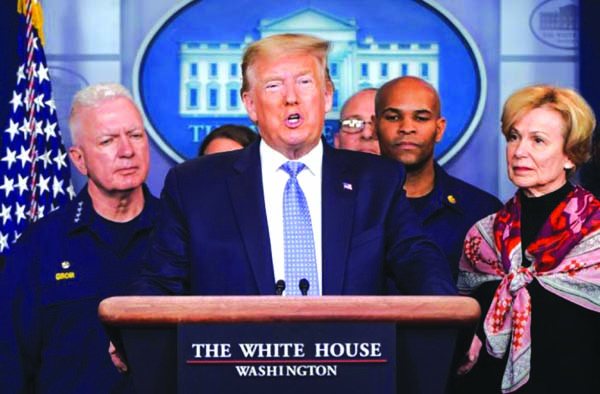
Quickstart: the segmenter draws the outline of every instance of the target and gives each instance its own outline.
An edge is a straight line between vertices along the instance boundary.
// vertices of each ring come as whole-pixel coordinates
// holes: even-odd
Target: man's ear
[[[247,91],[242,93],[242,99],[247,112],[251,120],[256,124],[257,124],[257,116],[255,104],[251,94]]]
[[[85,162],[85,156],[81,148],[76,146],[69,147],[69,155],[71,162],[77,169],[82,175],[87,176],[87,170]]]
[[[375,132],[378,136],[379,123],[379,120],[376,114],[372,114],[370,119],[372,123]]]
[[[334,147],[337,149],[341,148],[340,147],[340,135],[341,131],[338,131],[334,136]]]
[[[326,81],[325,84],[325,113],[331,112],[333,101],[334,88],[332,82],[330,81]]]
[[[440,141],[442,138],[446,128],[446,119],[443,117],[441,117],[436,120],[436,140],[435,138],[436,143]]]

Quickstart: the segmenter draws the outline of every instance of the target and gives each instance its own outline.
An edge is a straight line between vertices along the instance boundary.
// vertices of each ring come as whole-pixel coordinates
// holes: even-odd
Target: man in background
[[[438,93],[433,86],[418,77],[406,76],[387,81],[377,92],[375,104],[375,123],[382,156],[397,160],[403,164],[406,170],[406,181],[404,185],[409,202],[419,216],[426,231],[441,248],[448,260],[455,281],[458,274],[458,263],[461,256],[465,235],[472,225],[478,220],[498,210],[503,206],[496,197],[450,175],[434,160],[434,147],[442,139],[446,126],[446,120],[441,114],[441,103]]]
[[[340,113],[340,126],[338,131],[334,137],[334,146],[338,149],[343,149],[366,152],[379,155],[380,151],[376,133],[373,124],[373,119],[375,112],[375,97],[377,90],[374,88],[368,88],[358,92],[349,98],[344,104]]]
[[[71,162],[89,180],[76,199],[33,225],[21,238],[7,259],[6,268],[0,280],[0,331],[0,386],[2,392],[13,393],[27,392],[37,393],[98,394],[134,392],[130,376],[117,373],[107,352],[109,340],[97,317],[98,305],[103,298],[126,294],[127,285],[140,268],[138,262],[147,247],[149,234],[158,216],[159,201],[150,194],[145,184],[149,167],[149,146],[141,115],[126,88],[115,84],[102,84],[87,87],[75,95],[70,117],[70,127],[73,145],[69,151]]]

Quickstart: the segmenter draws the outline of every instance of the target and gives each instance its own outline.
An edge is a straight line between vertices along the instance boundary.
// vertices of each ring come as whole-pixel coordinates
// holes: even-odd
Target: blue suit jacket
[[[246,149],[194,159],[172,168],[167,176],[161,197],[164,212],[151,237],[151,247],[142,273],[134,285],[134,292],[138,294],[249,295],[274,295],[275,283],[261,176],[259,140]],[[404,294],[455,294],[455,289],[446,260],[436,245],[425,236],[419,220],[407,201],[403,190],[404,170],[399,163],[368,154],[333,149],[324,143],[322,182],[322,229],[323,295],[364,295],[385,293],[385,277],[391,275]]]

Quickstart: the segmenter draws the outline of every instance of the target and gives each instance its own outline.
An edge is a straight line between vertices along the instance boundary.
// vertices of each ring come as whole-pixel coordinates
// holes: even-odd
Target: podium
[[[210,327],[233,328],[232,332],[236,333],[236,326],[244,327],[237,332],[246,332],[248,326],[276,325],[281,324],[294,326],[328,324],[345,331],[346,324],[359,325],[367,327],[383,324],[395,326],[396,339],[395,348],[395,392],[404,394],[443,393],[450,373],[457,336],[460,331],[472,335],[480,314],[479,304],[471,298],[458,296],[332,296],[310,297],[250,296],[130,296],[107,298],[99,305],[99,317],[117,347],[125,357],[138,392],[149,393],[182,393],[179,389],[178,365],[182,363],[178,355],[178,327],[189,326]],[[310,393],[328,392],[315,387]],[[252,393],[251,385],[241,392]],[[199,389],[194,392],[218,392]]]

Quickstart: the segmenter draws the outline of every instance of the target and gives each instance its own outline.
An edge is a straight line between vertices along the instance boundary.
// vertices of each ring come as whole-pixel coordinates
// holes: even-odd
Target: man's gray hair
[[[81,109],[99,106],[103,101],[111,99],[124,98],[133,102],[133,98],[129,90],[122,85],[115,83],[100,83],[85,87],[77,92],[74,97],[71,108],[69,120],[69,125],[72,145],[77,145],[77,137],[80,130],[80,126],[78,120]]]

